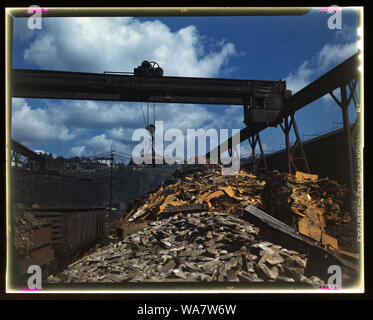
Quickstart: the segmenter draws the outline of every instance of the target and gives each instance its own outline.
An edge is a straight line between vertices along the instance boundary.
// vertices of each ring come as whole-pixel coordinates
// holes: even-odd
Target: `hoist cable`
[[[147,103],[147,126],[149,123],[149,103]]]
[[[147,125],[146,122],[144,111],[142,105],[142,103],[140,103],[142,113],[145,125],[146,126]]]

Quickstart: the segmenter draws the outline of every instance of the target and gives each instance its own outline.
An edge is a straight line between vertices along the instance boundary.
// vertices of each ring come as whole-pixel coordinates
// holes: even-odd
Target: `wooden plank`
[[[296,242],[299,246],[303,248],[310,253],[313,258],[311,261],[312,262],[312,270],[316,272],[318,269],[317,262],[314,261],[322,261],[326,264],[336,264],[340,263],[344,266],[354,271],[358,271],[358,266],[355,264],[348,261],[336,253],[338,251],[331,251],[327,249],[322,247],[315,241],[301,234],[294,229],[282,222],[278,220],[266,213],[258,209],[251,205],[250,205],[245,208],[245,211],[248,213],[247,218],[255,223],[261,222],[262,226],[267,226],[271,229],[283,235],[280,236],[283,238],[285,237],[291,239],[292,242]]]
[[[204,206],[200,204],[186,204],[188,205],[174,206],[173,206],[165,208],[163,212],[166,214],[173,214],[180,213],[180,212],[184,214],[189,213],[201,212],[205,210]]]

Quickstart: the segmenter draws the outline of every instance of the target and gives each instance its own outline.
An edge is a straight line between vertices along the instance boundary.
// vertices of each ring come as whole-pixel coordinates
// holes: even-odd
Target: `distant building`
[[[67,162],[66,167],[69,169],[78,169],[76,168],[80,167],[80,159],[79,157],[75,157],[73,158],[67,159]]]
[[[46,164],[46,169],[49,171],[54,171],[60,173],[66,168],[67,161],[64,157],[60,156],[59,156],[55,159],[51,158],[47,159]]]
[[[78,158],[80,157],[75,157],[66,160],[66,168],[74,170],[92,170],[103,169],[108,168],[108,164],[100,162],[100,161],[91,159],[86,157]]]
[[[80,168],[84,170],[94,170],[99,169],[108,168],[108,165],[104,163],[102,163],[97,160],[83,159],[84,160],[80,162]]]
[[[158,167],[176,167],[179,165],[184,163],[184,159],[176,159],[169,157],[164,157],[160,155],[156,154],[155,157],[156,164],[154,164]],[[127,166],[132,167],[146,167],[153,166],[152,160],[152,156],[151,154],[147,154],[138,158],[132,158]],[[170,162],[174,162],[172,165],[168,164],[167,161]]]

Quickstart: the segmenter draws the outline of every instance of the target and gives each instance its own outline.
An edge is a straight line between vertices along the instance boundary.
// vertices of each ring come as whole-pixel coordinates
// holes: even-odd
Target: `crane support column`
[[[290,123],[288,117],[284,117],[284,126],[281,122],[280,125],[285,135],[285,140],[287,153],[288,163],[288,171],[291,175],[293,173],[292,170],[299,171],[295,163],[295,160],[303,161],[304,165],[304,168],[307,173],[310,173],[308,162],[303,147],[302,143],[296,123],[295,119],[294,112],[290,112]],[[289,135],[291,128],[293,128],[296,138],[296,140],[293,146],[290,146]],[[301,155],[297,156],[294,155],[298,147]]]
[[[343,122],[344,129],[347,148],[347,152],[349,176],[349,182],[351,190],[355,189],[354,188],[354,176],[353,171],[354,169],[352,157],[352,141],[351,136],[349,116],[348,112],[348,108],[352,100],[354,101],[355,107],[359,111],[358,100],[356,96],[357,79],[353,79],[353,80],[340,86],[341,101],[339,101],[333,93],[333,91],[330,92],[330,94],[335,101],[342,110]],[[349,88],[349,96],[347,96],[347,85]]]
[[[248,137],[248,140],[250,145],[252,149],[252,164],[253,172],[255,175],[261,170],[267,172],[268,169],[265,157],[260,138],[259,133],[256,133],[255,135]],[[257,144],[259,145],[260,153],[260,155],[258,159],[256,159],[255,150]],[[259,165],[262,160],[263,164],[263,167],[259,167]]]

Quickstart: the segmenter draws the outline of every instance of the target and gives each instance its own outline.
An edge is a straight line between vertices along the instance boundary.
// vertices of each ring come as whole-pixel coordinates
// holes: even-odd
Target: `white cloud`
[[[62,142],[71,140],[76,137],[76,133],[69,130],[66,126],[62,125],[49,116],[48,110],[41,108],[33,108],[27,103],[25,99],[14,98],[12,101],[12,137],[22,143],[43,143],[49,141],[55,141]]]
[[[144,128],[145,126],[140,104],[136,103],[119,103],[95,101],[65,101],[61,102],[48,102],[48,107],[47,111],[48,116],[69,127],[73,127],[80,130],[99,129],[104,129],[110,138],[122,141],[130,141],[131,139],[133,130],[137,128]],[[208,107],[200,105],[168,104],[155,104],[155,113],[156,121],[160,120],[164,121],[164,127],[166,131],[169,128],[178,128],[184,131],[189,128],[198,128],[207,123],[213,124],[218,123],[219,125],[226,124],[226,120],[221,117],[217,117],[215,112],[212,112]],[[153,123],[153,104],[149,104],[149,121]],[[142,104],[146,119],[147,115],[146,104]]]
[[[32,39],[28,36],[22,37],[21,31],[25,29],[26,19],[17,24],[17,37],[21,40],[29,40],[23,55],[26,63],[36,64],[42,69],[64,70],[86,72],[121,71],[131,71],[144,60],[156,60],[164,70],[164,75],[207,77],[213,77],[225,72],[224,67],[231,56],[237,55],[234,45],[223,39],[212,39],[200,34],[195,26],[191,25],[172,32],[165,24],[158,20],[143,21],[133,18],[49,18],[43,20],[43,30],[33,33]],[[124,150],[128,150],[133,130],[145,126],[139,104],[134,103],[91,101],[63,101],[55,102],[47,101],[45,108],[32,108],[28,106],[27,112],[20,113],[14,117],[14,136],[19,137],[28,136],[30,141],[36,142],[60,140],[93,136],[89,138],[81,139],[70,150],[70,155],[92,154],[104,150],[113,139]],[[158,104],[156,108],[156,120],[163,120],[165,128],[180,128],[184,133],[187,128],[199,128],[208,123],[212,125],[226,125],[222,119],[218,119],[215,112],[210,111],[206,106],[171,104]],[[33,125],[29,126],[31,132],[26,133],[21,123],[33,121]],[[36,127],[43,127],[43,132],[37,133]]]
[[[304,61],[301,66],[299,66],[295,73],[290,73],[286,79],[287,88],[291,90],[293,94],[301,89],[310,83],[310,79],[313,74],[314,74],[314,70],[308,67],[310,65],[309,61]]]
[[[132,134],[135,129],[125,128],[119,127],[115,127],[117,128],[113,128],[106,131],[107,137],[114,140],[122,142],[127,142],[132,141],[131,138],[132,138]]]
[[[317,57],[318,61],[317,60],[318,71],[322,72],[328,69],[329,67],[334,66],[348,58],[357,52],[357,45],[356,41],[351,43],[343,44],[326,44],[319,52]]]
[[[223,66],[231,56],[236,55],[234,44],[221,41],[215,41],[215,51],[207,52],[203,45],[202,37],[195,26],[191,25],[172,33],[165,24],[158,20],[142,22],[133,18],[48,18],[43,21],[43,32],[37,35],[24,52],[25,62],[34,63],[43,69],[48,69],[90,72],[117,71],[131,71],[144,60],[156,60],[164,70],[165,75],[208,77],[215,76],[219,74]]]
[[[116,141],[108,137],[106,133],[96,135],[82,141],[79,141],[79,145],[70,148],[69,153],[68,151],[69,156],[91,156],[107,152],[111,150],[112,143],[115,151],[123,153],[131,153],[131,149],[130,145],[124,144],[116,140]]]
[[[86,154],[85,147],[83,146],[74,146],[76,147],[72,147],[69,152],[68,155],[74,157],[76,156],[81,157],[85,155]]]
[[[139,111],[139,107],[135,104],[125,103],[119,103],[95,101],[65,101],[61,102],[55,102],[49,103],[49,106],[51,114],[67,125],[75,127],[91,129],[95,128],[96,129],[109,128],[115,126],[127,126],[136,127],[141,120],[141,115]]]
[[[132,147],[132,134],[135,129],[145,127],[139,104],[132,103],[119,103],[95,101],[67,101],[55,102],[47,101],[45,107],[33,108],[23,99],[13,99],[13,137],[24,143],[64,142],[76,140],[76,145],[71,146],[68,155],[73,156],[91,155],[110,150],[111,140],[118,144],[120,149],[127,153],[131,153]],[[171,128],[179,128],[186,136],[186,129],[211,128],[242,128],[242,108],[236,106],[218,107],[225,111],[219,114],[214,110],[206,106],[196,105],[168,104],[157,104],[156,109],[156,120],[164,121],[164,132]],[[150,107],[150,115],[153,116],[153,111]],[[32,103],[37,102],[32,99]]]
[[[169,128],[178,128],[183,131],[190,129],[199,128],[207,121],[214,118],[215,115],[212,111],[208,110],[208,107],[199,105],[194,105],[186,104],[188,105],[174,104],[168,104],[164,105],[160,105],[158,111],[156,115],[156,120],[164,120],[164,127],[166,131]]]
[[[29,48],[25,50],[24,55],[24,59],[29,62],[33,62],[39,65],[40,61],[45,68],[55,70],[62,70],[66,69],[66,65],[64,63],[63,59],[60,59],[59,53],[59,49],[56,45],[55,37],[49,34],[44,34],[46,35],[36,37],[38,38],[32,42]]]
[[[242,106],[230,106],[228,107],[222,107],[220,108],[224,108],[224,113],[222,115],[213,117],[213,118],[208,119],[211,120],[205,124],[203,128],[210,128],[221,129],[230,128],[239,129],[244,127],[243,122],[243,110]]]
[[[357,46],[356,29],[346,26],[346,32],[340,32],[336,33],[336,39],[339,39],[340,43],[332,44],[326,44],[310,59],[303,62],[294,73],[289,74],[286,79],[287,83],[287,87],[291,90],[293,94],[301,89],[323,74],[348,58],[357,52]]]
[[[101,135],[94,136],[87,140],[86,143],[87,148],[86,148],[89,153],[97,153],[107,151],[109,151],[111,146],[112,141],[109,138],[108,140],[105,134],[99,134]]]
[[[343,25],[343,28],[339,30],[335,30],[335,35],[337,40],[352,42],[356,41],[357,37],[357,28],[350,25]]]
[[[41,154],[45,154],[47,153],[43,150],[36,149],[32,151],[36,152],[35,153]]]

